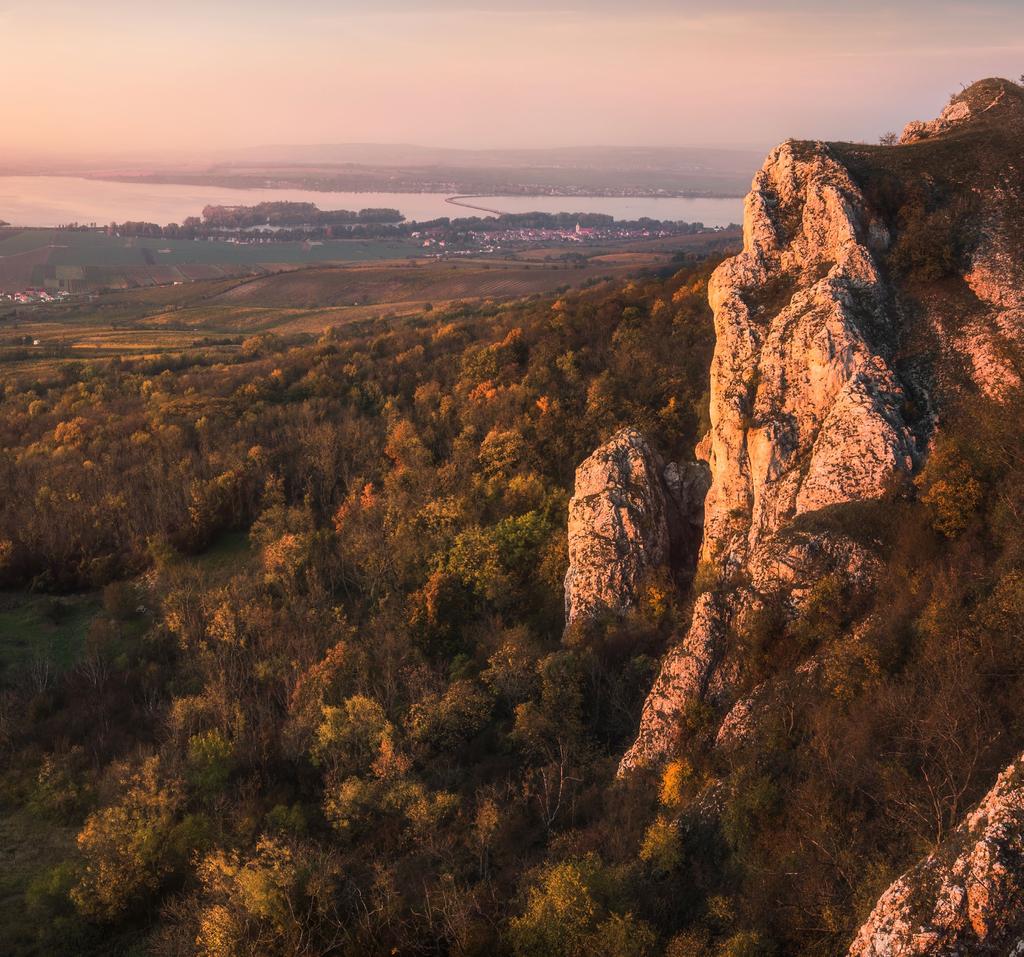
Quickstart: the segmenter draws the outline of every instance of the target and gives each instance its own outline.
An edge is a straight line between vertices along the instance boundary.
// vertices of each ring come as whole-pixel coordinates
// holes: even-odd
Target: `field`
[[[418,244],[403,240],[333,240],[321,242],[286,242],[267,244],[246,244],[149,238],[117,238],[100,233],[39,229],[0,230],[0,291],[16,291],[31,286],[55,291],[61,289],[74,293],[103,288],[115,289],[190,282],[227,276],[261,274],[320,263],[399,259],[423,254]]]
[[[736,242],[736,236],[726,233],[622,245],[586,247],[586,255],[560,247],[535,249],[509,258],[394,259],[284,267],[277,271],[115,291],[63,303],[12,307],[0,313],[0,371],[21,381],[44,376],[69,361],[118,355],[149,356],[166,355],[198,347],[228,352],[238,349],[244,337],[261,332],[319,334],[326,328],[355,322],[387,320],[461,302],[521,298],[587,286],[652,270],[673,270],[682,254],[706,252],[712,243],[725,247]]]

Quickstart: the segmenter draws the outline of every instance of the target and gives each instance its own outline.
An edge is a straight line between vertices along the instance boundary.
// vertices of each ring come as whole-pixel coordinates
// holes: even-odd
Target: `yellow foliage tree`
[[[113,921],[139,898],[156,890],[170,869],[169,838],[173,829],[176,813],[182,802],[182,790],[178,782],[161,775],[158,759],[153,757],[127,780],[127,789],[121,801],[90,815],[77,839],[85,864],[81,877],[71,892],[72,901],[85,917],[102,921]]]

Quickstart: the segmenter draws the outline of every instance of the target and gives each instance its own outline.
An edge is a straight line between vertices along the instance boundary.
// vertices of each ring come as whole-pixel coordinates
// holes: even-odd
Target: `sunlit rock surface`
[[[637,430],[624,428],[605,443],[577,468],[568,521],[569,567],[565,583],[566,624],[608,613],[621,613],[634,604],[645,573],[668,565],[673,555],[689,541],[692,548],[700,539],[701,507],[707,484],[706,471],[701,465],[665,465]]]
[[[1001,773],[994,786],[939,850],[897,879],[883,894],[848,951],[851,957],[915,957],[919,955],[1024,954],[1021,940],[1024,912],[1024,755]]]

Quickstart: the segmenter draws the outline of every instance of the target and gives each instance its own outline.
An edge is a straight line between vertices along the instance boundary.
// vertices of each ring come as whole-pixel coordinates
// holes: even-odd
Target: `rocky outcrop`
[[[963,165],[940,189],[956,197],[961,217],[959,243],[971,249],[961,277],[967,293],[950,302],[932,301],[926,310],[939,346],[955,360],[963,360],[970,382],[991,397],[998,399],[1021,383],[1020,356],[1024,341],[1024,264],[1021,210],[1024,193],[1020,163],[1020,144],[1024,139],[1024,86],[998,78],[979,81],[955,96],[937,120],[909,124],[901,142],[915,149],[896,151],[909,172],[925,183],[942,178],[944,171],[957,165],[950,159],[955,156]]]
[[[752,689],[733,639],[770,597],[794,615],[819,579],[835,573],[858,588],[870,588],[881,568],[874,546],[852,524],[827,520],[900,490],[922,463],[944,404],[953,394],[982,392],[995,399],[1020,383],[1024,360],[1024,184],[1019,152],[1024,138],[1024,86],[990,79],[963,91],[935,122],[910,124],[899,147],[885,151],[848,144],[784,143],[769,156],[746,199],[743,251],[716,269],[709,286],[717,339],[710,375],[710,430],[695,450],[710,469],[699,570],[702,585],[687,632],[668,654],[644,706],[638,736],[620,763],[620,774],[659,763],[676,748],[691,707],[710,704],[720,721],[715,743],[723,760],[748,740],[753,726],[788,691],[812,692],[822,670],[814,657]],[[1009,768],[942,848],[892,883],[849,948],[850,957],[1009,953],[1024,957],[1024,755]],[[603,596],[598,608],[628,604],[635,568],[664,553],[664,528],[652,533],[616,532],[602,550],[578,540],[566,592]],[[643,516],[661,514],[652,491],[635,521],[614,523],[616,491],[607,500],[579,506],[580,527],[644,527]],[[899,192],[901,176],[911,198],[896,214],[875,209],[868,195],[887,205],[880,183]],[[594,489],[619,489],[614,474],[598,465]],[[655,464],[642,470],[649,488],[661,474],[663,499],[669,482]],[[589,552],[599,560],[596,580],[585,569]],[[850,641],[871,623],[864,618],[851,624]],[[624,572],[611,568],[618,554],[625,556]]]
[[[723,698],[724,685],[720,667],[724,654],[729,620],[747,600],[747,596],[739,593],[724,598],[706,591],[697,598],[689,630],[683,642],[670,651],[663,662],[659,675],[644,705],[640,731],[631,747],[620,761],[619,773],[655,764],[671,751],[677,742],[682,723],[681,719],[689,706],[706,698]]]
[[[896,880],[881,897],[865,924],[861,927],[849,951],[850,957],[912,957],[917,954],[951,957],[955,955],[1024,953],[1021,941],[1024,918],[1024,758],[1020,757],[1000,775],[995,785],[942,848]]]
[[[747,199],[744,252],[723,264],[712,277],[710,294],[718,337],[711,372],[710,464],[713,480],[706,502],[704,560],[751,568],[757,578],[772,575],[765,551],[775,551],[775,536],[797,516],[839,503],[881,496],[896,478],[914,468],[915,438],[902,413],[906,397],[892,363],[898,324],[873,255],[889,243],[886,227],[868,212],[862,194],[826,146],[787,143],[771,154]]]
[[[813,658],[788,675],[777,674],[750,691],[733,637],[767,597],[784,595],[793,614],[818,579],[836,572],[855,585],[870,587],[881,567],[872,547],[822,518],[897,490],[921,464],[943,403],[960,390],[998,397],[1020,384],[1024,353],[1024,190],[1019,153],[1024,137],[1024,88],[999,80],[981,82],[957,97],[936,121],[908,126],[902,146],[884,155],[871,148],[786,142],[769,156],[746,200],[743,252],[720,266],[709,283],[717,340],[711,371],[711,429],[696,454],[709,463],[712,484],[706,497],[700,580],[711,588],[697,597],[688,632],[666,657],[644,707],[637,738],[620,763],[620,774],[661,762],[676,746],[694,704],[711,705],[720,720],[715,742],[723,761],[750,738],[751,729],[788,689],[808,690],[820,669]],[[994,787],[941,848],[895,881],[880,899],[849,950],[850,957],[909,957],[913,955],[1024,954],[1024,755],[1000,775]],[[903,216],[887,222],[858,185],[901,177],[932,190],[915,237]],[[940,285],[898,271],[900,242],[943,253]],[[953,196],[956,203],[929,220],[928,206]],[[851,639],[870,623],[854,622]]]
[[[1015,84],[995,78],[977,82],[953,97],[937,118],[927,121],[912,121],[905,127],[900,140],[900,145],[913,144],[949,133],[992,111],[998,113],[1010,105],[1007,101],[1015,98]]]
[[[947,323],[941,333],[951,348],[966,360],[971,380],[982,391],[994,398],[1001,398],[1010,389],[1021,386],[1020,358],[1024,342],[1024,259],[1022,255],[1021,192],[1003,188],[986,197],[990,200],[980,211],[977,243],[962,280],[974,298],[973,308],[956,323]]]
[[[881,496],[913,470],[918,452],[914,431],[904,418],[905,392],[892,363],[898,323],[874,256],[890,241],[884,224],[866,211],[867,204],[848,173],[825,145],[786,143],[770,155],[745,202],[744,252],[718,267],[709,285],[717,339],[711,371],[711,431],[697,450],[709,460],[712,479],[706,501],[701,561],[725,580],[742,577],[753,587],[727,589],[728,597],[700,596],[687,637],[668,657],[646,703],[637,740],[622,761],[621,771],[660,760],[670,746],[682,711],[730,679],[721,657],[729,627],[758,601],[757,593],[813,580],[841,565],[855,572],[865,564],[854,543],[795,532],[791,525],[798,516],[842,503]]]
[[[817,579],[833,573],[868,586],[879,565],[872,548],[811,518],[884,497],[904,485],[922,462],[944,397],[960,389],[997,396],[1019,382],[1024,353],[1024,223],[1020,211],[1024,195],[1019,159],[1024,126],[1024,88],[1003,80],[986,80],[964,91],[933,124],[921,124],[904,137],[913,149],[788,142],[771,152],[746,198],[743,251],[717,268],[708,287],[717,340],[710,375],[710,431],[696,449],[711,471],[701,555],[700,580],[717,579],[711,593],[698,599],[689,632],[667,656],[644,708],[637,740],[622,760],[620,772],[659,761],[673,745],[685,710],[701,698],[726,711],[736,700],[731,688],[744,665],[728,655],[729,635],[764,595],[785,593],[792,613]],[[903,176],[912,192],[929,183],[934,203],[958,202],[905,236],[906,218],[886,219],[860,187]],[[918,280],[910,295],[914,307],[905,315],[905,276],[892,268],[915,242],[945,257],[943,285],[931,291]],[[977,156],[962,131],[979,130]],[[954,149],[945,140],[960,137]]]
[[[948,131],[965,122],[971,118],[972,112],[969,105],[962,100],[953,100],[936,119],[929,121],[912,121],[905,127],[900,139],[900,144],[905,145],[934,137]]]
[[[565,582],[566,625],[608,613],[621,613],[635,603],[641,581],[648,571],[668,565],[674,553],[689,546],[692,551],[700,540],[703,497],[707,487],[706,469],[699,465],[665,465],[638,431],[627,428],[617,433],[578,467],[575,478],[575,492],[569,506],[568,538],[569,566]]]

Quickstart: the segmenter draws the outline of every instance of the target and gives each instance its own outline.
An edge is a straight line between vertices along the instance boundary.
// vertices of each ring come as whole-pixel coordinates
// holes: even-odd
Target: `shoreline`
[[[522,212],[555,213],[604,213],[618,220],[652,219],[669,222],[700,222],[716,227],[739,221],[743,203],[739,197],[653,196],[648,197],[536,193],[503,195],[461,191],[402,193],[393,191],[340,193],[323,190],[281,189],[265,185],[259,188],[101,179],[78,176],[0,176],[0,220],[49,228],[73,223],[102,225],[116,222],[182,223],[189,217],[200,216],[206,205],[255,205],[265,202],[314,203],[320,210],[343,209],[358,210],[361,206],[398,209],[406,222],[425,222],[447,217],[496,217]]]
[[[254,190],[290,190],[320,193],[449,195],[452,190],[443,188],[419,188],[387,189],[368,187],[351,187],[310,185],[288,185],[233,181],[229,178],[211,177],[194,178],[156,175],[130,176],[103,175],[85,172],[60,172],[50,171],[32,172],[0,170],[0,177],[63,178],[134,185],[208,187],[245,191]],[[454,193],[455,198],[497,197],[508,198],[646,199],[743,200],[748,190],[733,192],[726,191],[682,190],[668,191],[647,190],[623,192],[611,187],[581,193],[565,190],[545,192],[525,191],[503,192],[499,186],[494,192],[468,194]]]

